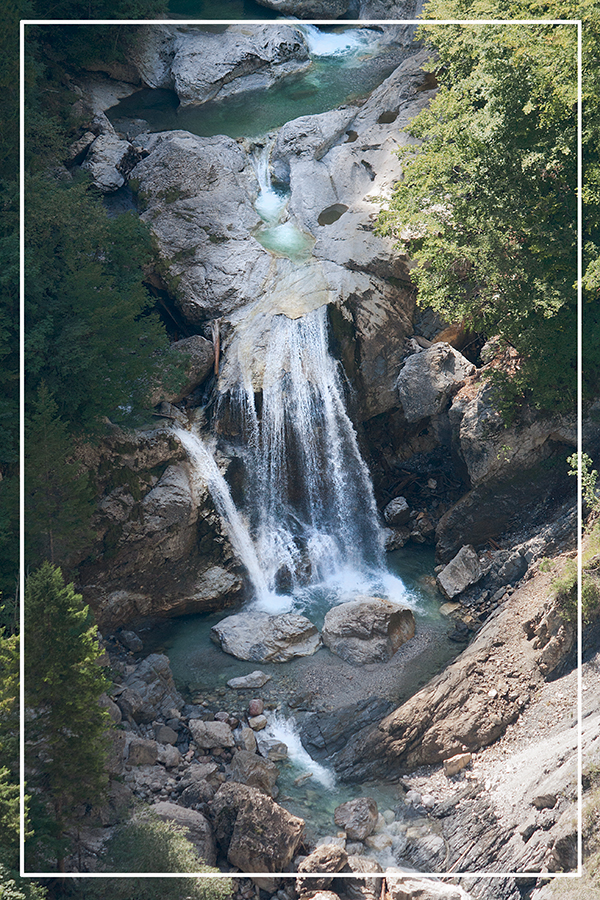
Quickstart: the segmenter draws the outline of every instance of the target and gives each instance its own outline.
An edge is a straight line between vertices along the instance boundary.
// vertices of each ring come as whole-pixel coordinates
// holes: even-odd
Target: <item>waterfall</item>
[[[338,362],[329,354],[325,305],[295,320],[279,314],[272,317],[262,380],[257,386],[251,362],[240,352],[237,384],[229,393],[229,404],[238,414],[246,446],[247,488],[247,513],[259,563],[269,589],[293,593],[303,586],[342,577],[351,569],[355,585],[360,573],[384,570],[382,539],[369,472],[360,454],[356,433],[346,411]],[[257,393],[262,401],[258,409]]]
[[[303,23],[299,26],[305,34],[310,54],[314,57],[326,57],[337,56],[349,53],[373,44],[374,40],[373,32],[367,29],[349,29],[339,32],[326,32],[313,25]]]
[[[264,734],[269,737],[282,742],[288,747],[288,758],[299,770],[326,789],[331,790],[335,787],[335,775],[333,771],[313,760],[303,746],[298,731],[295,719],[291,717],[287,719],[277,713],[270,715]]]
[[[283,193],[276,190],[272,187],[270,172],[270,155],[274,142],[274,138],[267,138],[263,144],[256,144],[250,158],[255,171],[259,187],[259,194],[255,203],[255,208],[260,217],[268,224],[274,224],[278,222],[288,199]]]

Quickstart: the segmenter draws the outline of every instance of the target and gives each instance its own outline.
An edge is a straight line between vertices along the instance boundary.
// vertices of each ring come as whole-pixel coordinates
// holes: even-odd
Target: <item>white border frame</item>
[[[583,521],[582,516],[582,474],[581,469],[582,435],[582,278],[583,274],[582,231],[582,19],[457,19],[437,20],[419,19],[397,20],[386,19],[352,20],[312,19],[298,20],[297,24],[352,27],[396,25],[568,25],[577,25],[577,144],[577,270],[577,383],[578,387],[577,430],[579,465],[577,478],[578,512],[577,518],[578,622],[577,650],[578,770],[578,863],[576,872],[560,873],[538,872],[472,872],[426,873],[411,871],[394,873],[390,877],[454,881],[461,878],[477,879],[530,878],[580,878],[583,874],[582,818],[583,813],[582,768],[582,612],[581,594]],[[20,626],[21,630],[20,677],[20,876],[26,878],[181,878],[254,878],[298,878],[298,872],[270,873],[84,873],[26,872],[24,843],[25,819],[25,799],[24,676],[24,597],[25,575],[24,548],[24,482],[25,460],[24,442],[25,402],[24,382],[25,374],[25,287],[24,229],[25,207],[25,127],[25,26],[98,25],[180,26],[185,25],[262,25],[297,21],[293,19],[183,19],[102,20],[73,19],[61,20],[20,20],[20,340],[20,454],[21,476],[20,507]],[[370,877],[374,874],[328,874],[332,879]],[[302,873],[303,878],[322,878],[324,873]]]

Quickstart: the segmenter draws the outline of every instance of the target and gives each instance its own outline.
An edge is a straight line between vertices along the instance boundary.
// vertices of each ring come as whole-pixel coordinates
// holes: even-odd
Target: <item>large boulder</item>
[[[303,820],[289,813],[258,789],[234,783],[228,783],[221,786],[210,805],[210,813],[216,839],[222,853],[226,855],[230,864],[236,866],[243,872],[266,872],[275,873],[287,871],[297,851],[303,836],[304,824]]]
[[[214,721],[204,721],[197,719],[190,719],[189,726],[193,739],[197,746],[203,749],[224,748],[229,748],[234,746],[235,742],[231,728],[226,722]]]
[[[337,825],[343,828],[350,840],[363,841],[374,832],[378,821],[378,809],[377,804],[371,797],[361,797],[342,804],[334,810],[334,820]]]
[[[484,573],[479,557],[472,546],[466,544],[459,552],[442,570],[438,575],[436,581],[440,590],[445,597],[450,600],[480,579]]]
[[[321,640],[315,625],[305,617],[297,614],[271,615],[261,612],[235,614],[224,619],[211,628],[211,639],[227,653],[244,660],[275,662],[285,662],[295,657],[312,655],[321,645]]]
[[[298,868],[299,876],[296,880],[296,892],[301,895],[328,888],[332,883],[334,878],[326,876],[322,878],[308,877],[302,877],[314,873],[329,873],[334,874],[338,873],[347,865],[348,855],[344,848],[335,844],[324,844],[318,847],[299,863]]]
[[[467,378],[475,372],[475,366],[448,344],[440,342],[421,352],[411,355],[403,365],[397,380],[397,389],[407,422],[416,422],[422,419],[440,414],[449,406],[451,395],[457,392]]]
[[[359,665],[368,663],[385,662],[398,650],[401,645],[415,635],[415,619],[411,610],[379,598],[360,597],[355,600],[338,605],[329,610],[325,617],[322,633],[323,643],[333,652],[348,662]]]
[[[175,686],[168,659],[164,654],[152,654],[138,663],[134,671],[126,677],[121,687],[114,691],[115,700],[125,718],[140,723],[150,723],[160,715],[170,717],[172,709],[179,710],[184,706],[184,701]]]
[[[257,788],[272,798],[276,798],[278,793],[276,785],[279,769],[274,763],[250,751],[242,749],[235,752],[230,767],[230,772],[232,781]]]
[[[152,810],[160,819],[173,823],[183,830],[187,838],[193,845],[201,859],[209,866],[213,866],[216,861],[216,848],[211,826],[209,822],[204,815],[198,811],[180,806],[174,803],[166,801],[159,801],[152,806]]]
[[[140,159],[142,153],[128,142],[120,139],[115,134],[105,133],[99,135],[92,143],[82,164],[82,168],[90,172],[94,185],[104,193],[111,193],[124,185],[127,176]]]

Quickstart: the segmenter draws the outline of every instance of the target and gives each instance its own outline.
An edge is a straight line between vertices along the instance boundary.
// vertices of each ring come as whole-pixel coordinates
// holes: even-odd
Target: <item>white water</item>
[[[264,144],[257,144],[251,156],[251,160],[256,174],[259,186],[259,194],[255,203],[255,208],[260,217],[268,224],[275,224],[279,221],[288,200],[284,193],[275,190],[272,186],[270,174],[270,155],[274,140],[266,140]]]
[[[306,24],[299,25],[306,37],[310,55],[316,57],[326,57],[337,56],[351,53],[359,49],[365,49],[375,44],[374,33],[368,29],[348,29],[341,32],[326,32],[313,25]]]
[[[313,760],[303,746],[297,728],[295,719],[291,718],[287,719],[275,713],[270,716],[264,732],[266,736],[282,742],[288,747],[288,758],[293,765],[299,769],[299,775],[311,773],[311,782],[317,782],[330,791],[335,785],[335,773]]]

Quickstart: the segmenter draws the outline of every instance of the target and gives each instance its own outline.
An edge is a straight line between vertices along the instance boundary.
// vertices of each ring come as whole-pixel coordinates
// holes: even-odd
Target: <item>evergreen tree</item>
[[[80,466],[72,459],[73,441],[57,413],[57,405],[42,381],[27,421],[25,455],[26,465],[25,482],[26,536],[26,552],[28,565],[37,566],[46,558],[52,563],[63,564],[91,539],[89,521],[94,508],[92,489],[87,475],[81,473]]]
[[[107,781],[104,769],[110,716],[98,704],[99,697],[109,686],[98,660],[100,653],[96,629],[88,608],[71,584],[66,586],[60,569],[46,562],[28,577],[25,593],[25,653],[26,760],[31,801],[31,820],[34,836],[29,842],[29,866],[34,861],[40,865],[54,865],[57,871],[63,871],[67,828],[75,819],[79,805],[99,803]]]

